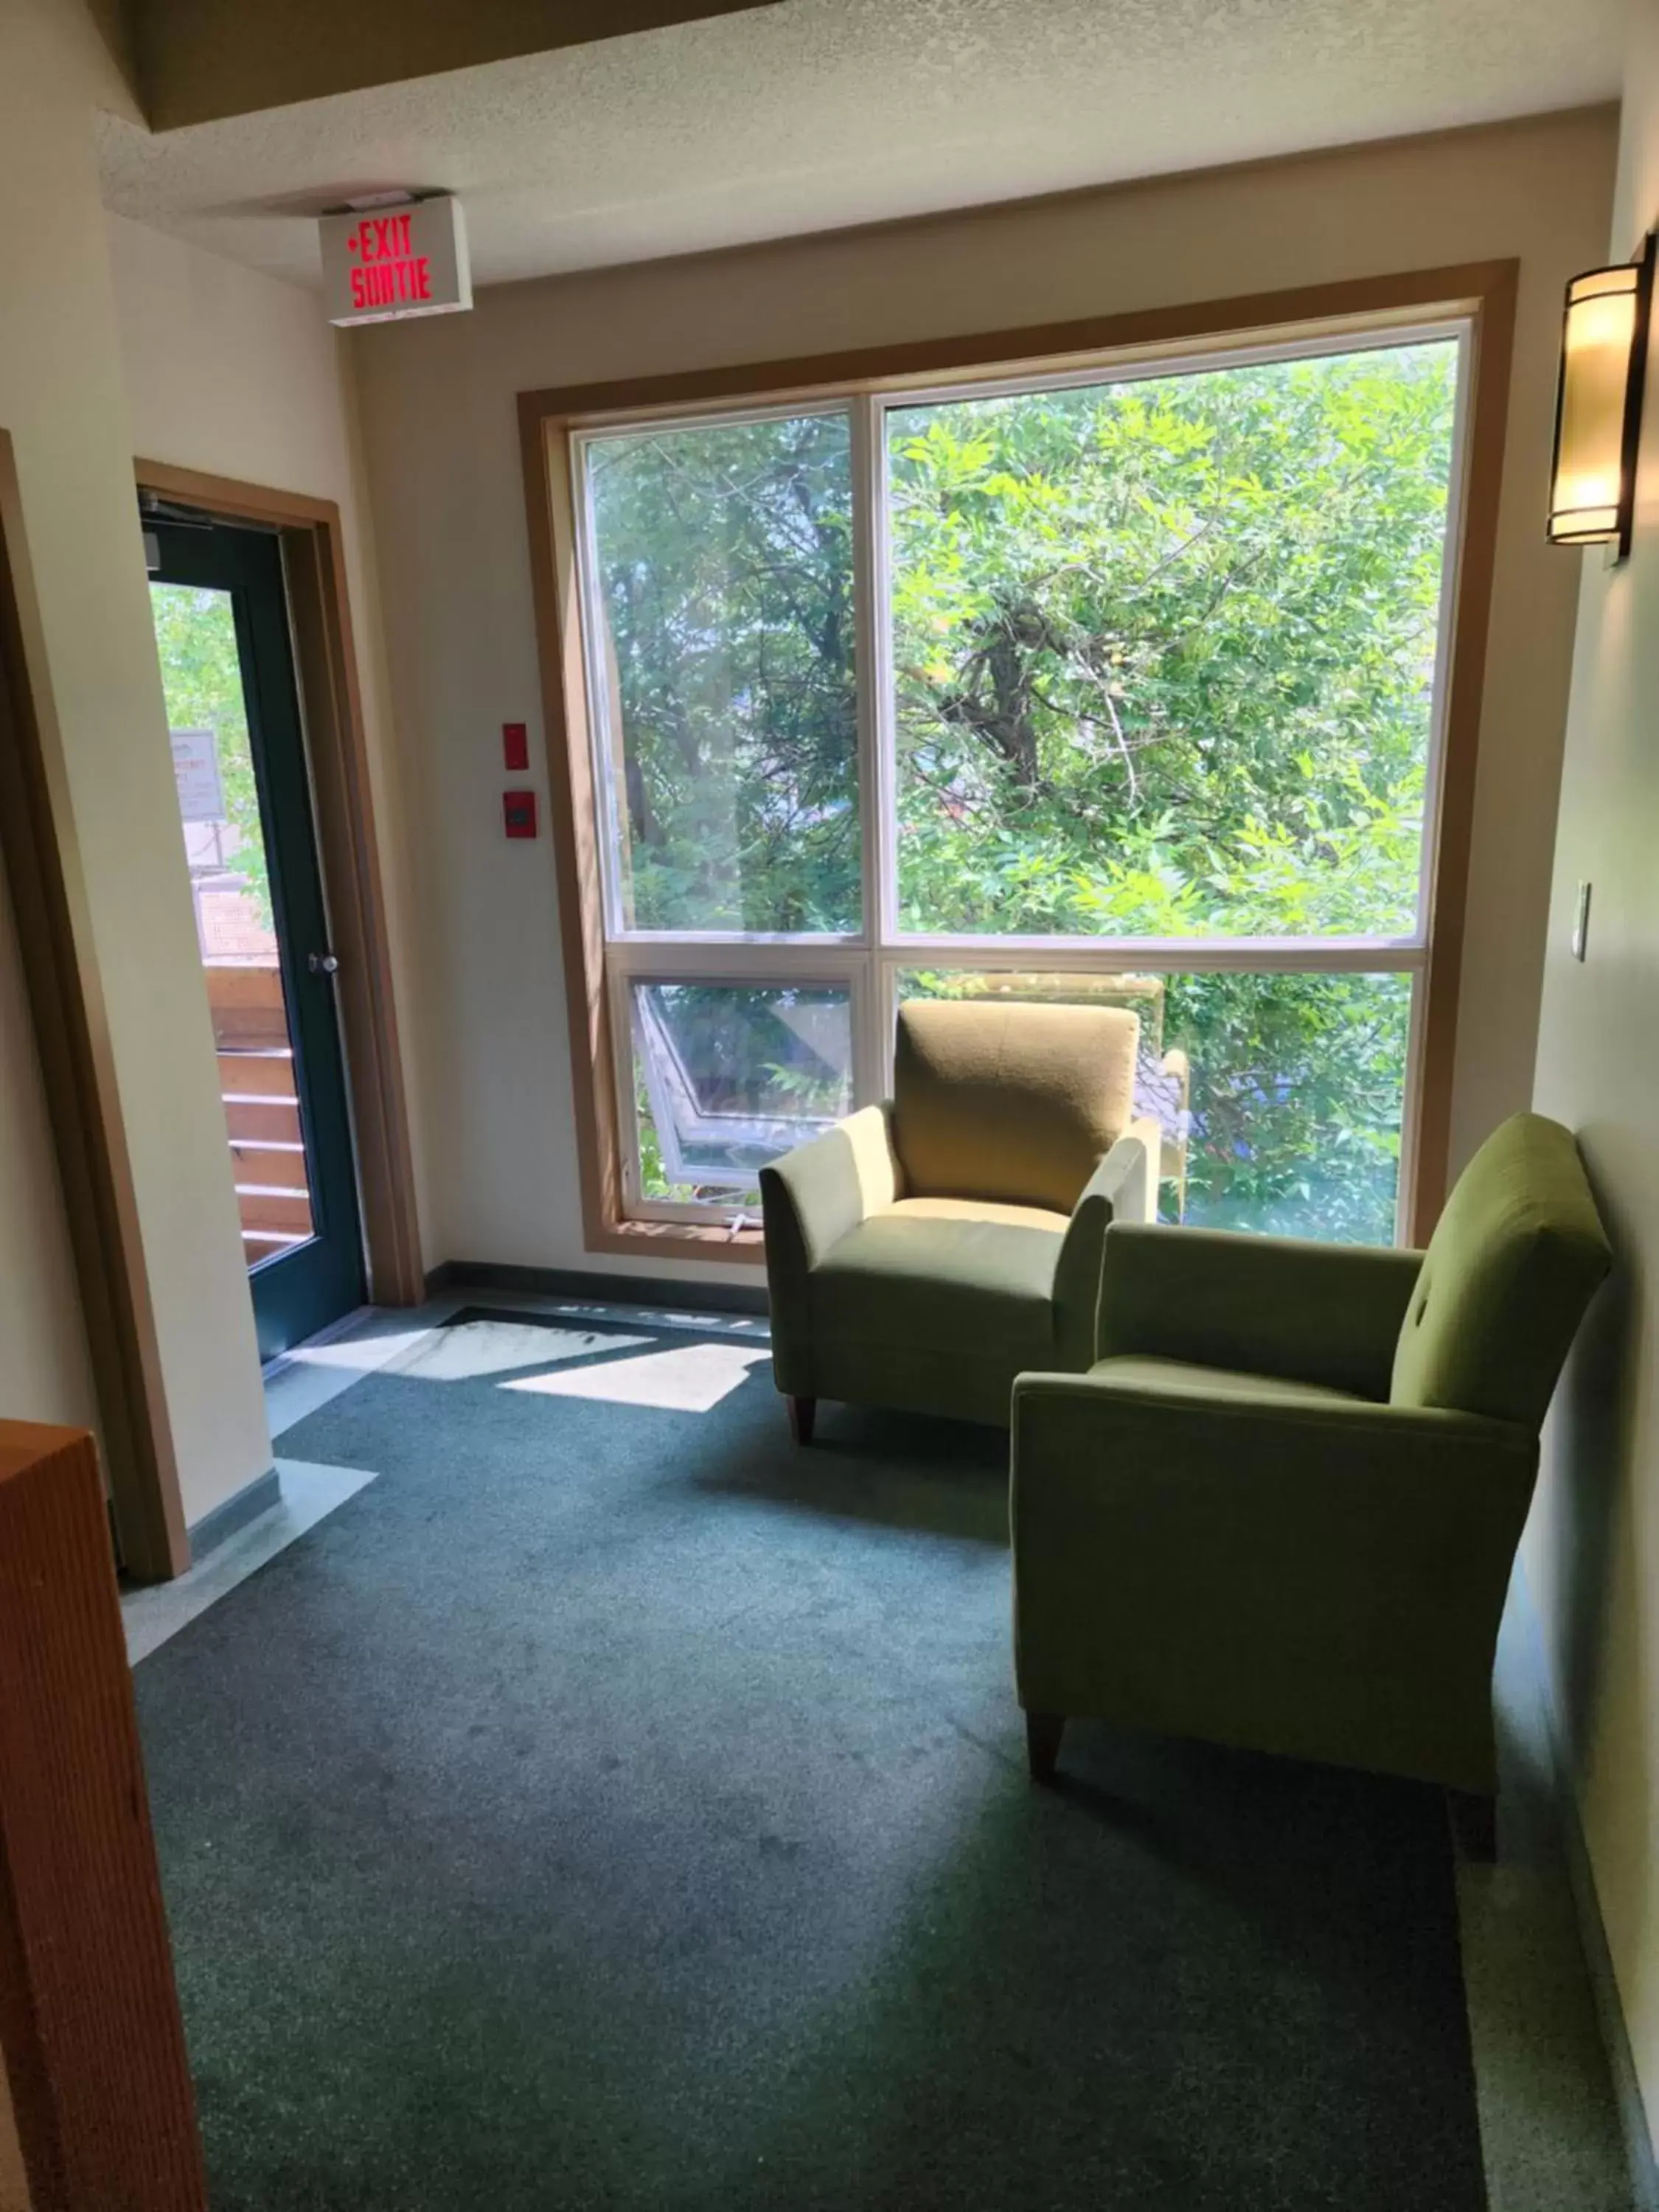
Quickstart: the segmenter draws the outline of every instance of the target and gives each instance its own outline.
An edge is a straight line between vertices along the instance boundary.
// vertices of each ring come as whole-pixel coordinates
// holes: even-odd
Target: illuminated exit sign
[[[327,312],[330,321],[343,326],[468,309],[472,305],[469,259],[459,202],[447,195],[416,201],[358,209],[321,218],[320,229]]]

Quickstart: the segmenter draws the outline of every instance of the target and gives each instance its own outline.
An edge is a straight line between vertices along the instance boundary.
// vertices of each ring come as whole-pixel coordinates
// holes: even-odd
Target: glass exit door
[[[203,520],[151,523],[152,600],[187,863],[214,1030],[228,1142],[261,1354],[267,1360],[355,1309],[365,1296],[360,1216],[334,982],[278,540],[273,534]]]

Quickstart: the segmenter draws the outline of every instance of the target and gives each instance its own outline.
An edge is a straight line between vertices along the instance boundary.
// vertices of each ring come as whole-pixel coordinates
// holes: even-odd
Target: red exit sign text
[[[460,207],[452,197],[441,195],[426,199],[359,207],[321,219],[320,234],[329,320],[341,325],[466,309],[471,303],[470,270]]]
[[[349,272],[353,307],[359,308],[381,307],[431,299],[431,258],[414,251],[410,215],[393,215],[385,217],[365,217],[346,240],[348,253],[357,258]]]

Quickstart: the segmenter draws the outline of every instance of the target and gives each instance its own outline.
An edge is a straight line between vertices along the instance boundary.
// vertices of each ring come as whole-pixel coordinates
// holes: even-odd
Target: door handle
[[[331,976],[337,973],[339,964],[337,957],[331,953],[321,953],[313,952],[308,957],[308,968],[312,974]]]

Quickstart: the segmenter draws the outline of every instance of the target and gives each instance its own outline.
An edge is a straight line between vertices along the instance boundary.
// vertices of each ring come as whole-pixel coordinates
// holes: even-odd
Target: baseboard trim
[[[1559,1697],[1540,1619],[1522,1566],[1517,1564],[1510,1592],[1526,1650],[1543,1745],[1549,1763],[1548,1778],[1583,1957],[1614,2092],[1635,2212],[1659,2212],[1659,2164],[1614,1973],[1569,1760]]]
[[[274,1466],[231,1495],[187,1528],[193,1565],[258,1516],[281,1502],[281,1480],[277,1470]]]
[[[433,1269],[425,1279],[428,1296],[455,1289],[510,1290],[593,1304],[611,1303],[661,1307],[681,1311],[768,1316],[770,1307],[764,1285],[726,1283],[693,1284],[671,1279],[450,1260]]]

